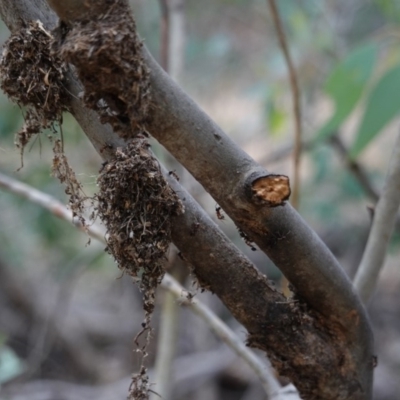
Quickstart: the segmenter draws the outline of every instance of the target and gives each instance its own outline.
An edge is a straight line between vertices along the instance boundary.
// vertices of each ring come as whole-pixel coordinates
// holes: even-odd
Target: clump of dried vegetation
[[[60,180],[66,187],[65,191],[69,196],[69,205],[75,216],[79,217],[84,225],[83,215],[85,198],[82,188],[64,153],[62,133],[57,137],[57,126],[61,127],[63,112],[68,110],[69,96],[65,87],[64,81],[67,70],[66,64],[51,51],[52,34],[45,29],[40,21],[32,21],[17,32],[13,33],[4,45],[0,62],[0,87],[10,99],[24,109],[24,124],[21,130],[17,132],[15,142],[21,153],[21,166],[23,166],[23,155],[24,149],[33,137],[39,135],[44,129],[50,129],[49,139],[53,142],[53,156],[52,174]]]
[[[39,21],[29,23],[29,24],[10,36],[4,45],[0,62],[1,89],[7,94],[10,99],[22,107],[26,107],[25,116],[25,123],[22,129],[16,134],[16,144],[22,151],[33,135],[39,134],[43,129],[50,128],[54,129],[55,123],[61,123],[63,111],[68,109],[67,93],[63,83],[66,70],[65,64],[51,53],[50,46],[52,36]]]
[[[160,170],[160,166],[149,149],[149,144],[145,138],[138,136],[126,148],[117,150],[115,158],[106,164],[98,179],[99,189],[97,196],[97,213],[107,228],[107,250],[116,260],[120,269],[137,279],[140,288],[143,294],[145,317],[142,330],[137,337],[146,333],[146,342],[142,347],[136,342],[144,360],[147,354],[146,349],[150,335],[150,322],[155,302],[155,292],[165,273],[164,267],[167,252],[171,239],[171,216],[183,212],[183,208],[176,194],[166,182]],[[147,372],[142,362],[139,373],[135,376],[131,386],[131,399],[147,399],[149,387]]]
[[[108,123],[124,138],[132,137],[132,133],[143,132],[146,120],[149,116],[150,92],[149,71],[143,59],[141,52],[142,44],[136,32],[136,25],[126,1],[122,0],[111,0],[112,5],[107,6],[103,5],[105,12],[101,14],[101,8],[97,1],[88,1],[87,8],[100,9],[95,17],[87,17],[82,12],[82,20],[75,20],[73,26],[69,27],[62,22],[58,30],[56,47],[61,58],[74,65],[78,75],[85,88],[84,101],[87,107],[96,110],[100,115],[103,123]]]
[[[154,295],[154,290],[160,282],[164,274],[164,264],[167,251],[169,247],[171,234],[171,216],[179,214],[183,211],[180,201],[175,193],[166,182],[160,170],[160,166],[149,149],[149,144],[145,138],[138,137],[125,148],[117,150],[115,158],[106,164],[98,177],[99,192],[96,196],[97,202],[97,213],[107,228],[107,250],[116,260],[120,269],[136,278],[140,278],[139,284],[145,295],[146,300],[150,300]],[[151,313],[154,307],[153,302],[145,302],[145,311]]]

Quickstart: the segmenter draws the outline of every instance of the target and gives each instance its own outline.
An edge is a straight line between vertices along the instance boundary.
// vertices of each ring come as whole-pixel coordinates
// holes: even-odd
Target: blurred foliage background
[[[382,187],[393,143],[399,130],[400,96],[400,0],[278,0],[279,8],[300,82],[304,133],[300,212],[333,251],[350,275],[354,274],[365,244],[370,222],[367,206],[374,204]],[[98,398],[112,387],[114,398],[125,398],[128,384],[126,379],[138,363],[132,350],[132,341],[142,322],[141,297],[128,279],[120,274],[113,262],[96,242],[86,247],[87,237],[38,207],[0,190],[0,385],[26,390],[28,384],[50,379],[93,390],[85,397],[79,390],[76,398]],[[281,53],[266,2],[261,0],[186,0],[185,69],[179,83],[223,129],[257,161],[272,171],[292,176],[292,155],[294,124],[287,68]],[[187,310],[182,310],[179,327],[175,379],[175,399],[263,399],[263,394],[251,373]],[[398,248],[400,224],[397,224],[388,259],[370,310],[375,329],[379,364],[376,370],[375,396],[381,400],[397,400],[400,387],[397,377],[400,371],[400,307],[397,300],[400,283]],[[50,176],[51,148],[44,133],[25,151],[23,168],[18,150],[14,146],[14,135],[23,123],[23,112],[0,94],[0,170],[66,202],[63,186]],[[67,156],[88,194],[96,192],[96,176],[102,162],[71,116],[65,115],[63,129]],[[244,243],[228,218],[220,222],[215,215],[215,202],[184,172],[182,181],[232,240],[269,276],[279,282],[280,274],[260,251],[252,252]],[[160,8],[157,0],[133,0],[139,33],[153,55],[160,58]],[[211,295],[198,293],[200,297],[243,335],[240,329],[217,299]],[[172,168],[176,166],[158,144],[154,143],[156,154]],[[10,33],[0,24],[0,39],[3,43]],[[155,339],[149,362],[155,362]],[[157,337],[158,313],[153,321]],[[193,367],[192,375],[183,373],[189,369]],[[187,286],[194,290],[189,277]]]

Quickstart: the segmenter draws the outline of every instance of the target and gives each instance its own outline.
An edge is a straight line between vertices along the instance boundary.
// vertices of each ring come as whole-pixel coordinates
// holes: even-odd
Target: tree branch
[[[337,133],[330,137],[329,141],[333,147],[343,159],[344,162],[348,170],[352,173],[355,178],[359,183],[365,192],[368,197],[375,202],[377,202],[379,198],[379,195],[373,186],[366,172],[361,164],[355,160],[350,158],[348,150],[343,142]]]
[[[400,134],[395,144],[383,190],[380,198],[375,209],[372,225],[367,244],[359,267],[355,277],[354,284],[362,300],[367,303],[371,296],[375,288],[378,278],[379,273],[384,263],[390,238],[393,231],[400,202]]]
[[[270,258],[296,288],[298,292],[309,304],[328,318],[336,321],[352,331],[355,323],[344,316],[356,308],[360,317],[364,312],[353,290],[350,282],[338,263],[323,243],[288,203],[281,207],[271,208],[257,204],[245,194],[245,188],[253,185],[254,176],[270,176],[269,172],[265,170],[234,144],[232,140],[212,121],[197,106],[180,88],[173,83],[144,48],[144,55],[151,72],[152,108],[157,110],[147,126],[148,131],[175,156],[204,187],[224,210],[237,224]]]
[[[169,37],[168,46],[169,46],[168,67],[167,71],[171,77],[178,83],[181,77],[184,67],[185,41],[185,13],[184,15],[185,0],[168,0],[167,8],[168,6],[169,24]]]
[[[168,7],[168,0],[159,0],[161,18],[160,23],[160,63],[163,69],[168,72],[169,56],[169,37],[170,25]]]
[[[171,400],[173,391],[172,374],[172,369],[169,367],[174,360],[176,346],[180,312],[179,307],[173,294],[165,292],[162,302],[162,307],[160,319],[159,336],[158,341],[155,367],[156,373],[156,381],[154,391],[150,396],[150,400],[158,400],[160,396],[165,400]],[[184,26],[185,18],[183,7],[177,7],[175,1],[167,0],[159,0],[161,15],[160,28],[161,32],[160,43],[161,50],[160,52],[161,64],[164,70],[169,73],[171,77],[178,81],[182,73],[184,62],[184,41],[185,31]],[[166,269],[180,282],[184,281],[178,265],[174,262],[176,258],[176,252],[169,256],[169,268]],[[173,164],[177,164],[175,160],[171,160]]]

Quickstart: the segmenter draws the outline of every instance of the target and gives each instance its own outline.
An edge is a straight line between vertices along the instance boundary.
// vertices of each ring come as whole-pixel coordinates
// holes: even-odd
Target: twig
[[[164,400],[171,400],[173,389],[173,372],[170,366],[174,361],[177,338],[177,329],[179,322],[179,307],[173,294],[167,291],[164,295],[162,307],[156,358],[155,373],[156,372],[154,392],[150,396],[150,400],[159,400],[159,395]],[[184,45],[185,29],[184,0],[159,0],[161,12],[161,55],[162,65],[165,71],[174,79],[178,82],[182,74],[184,62]],[[176,257],[172,256],[173,260],[169,262],[172,268],[169,270],[172,276],[177,277],[178,273],[177,268],[173,261]],[[167,156],[170,160],[170,165],[176,164],[176,168],[180,168],[176,161],[168,155]]]
[[[160,64],[164,70],[168,72],[169,54],[168,55],[169,41],[169,36],[170,26],[169,19],[168,4],[168,0],[159,0],[161,14],[160,29]]]
[[[373,186],[366,172],[361,164],[356,160],[350,158],[348,150],[340,138],[338,134],[334,134],[329,140],[333,147],[340,155],[343,159],[347,168],[353,175],[357,180],[365,192],[368,197],[375,202],[377,202],[379,198],[379,194],[378,193]]]
[[[179,312],[178,305],[176,301],[176,296],[169,291],[166,291],[162,299],[162,309],[160,319],[159,333],[156,356],[154,385],[153,392],[150,396],[150,400],[157,400],[161,398],[165,400],[172,400],[173,384],[173,372],[171,366],[174,360],[177,340],[177,334],[179,319]],[[170,275],[168,275],[167,280],[169,279]]]
[[[174,294],[167,290],[163,294],[158,339],[155,366],[155,383],[153,391],[150,396],[150,400],[159,400],[161,395],[162,400],[169,400],[173,399],[173,392],[175,395],[174,384],[174,371],[171,367],[176,356],[176,352],[180,311],[179,305]],[[177,284],[185,281],[182,272],[177,263],[177,251],[174,247],[170,253],[168,263],[166,270],[170,272],[168,276],[176,280]]]
[[[168,73],[177,83],[181,78],[184,67],[185,41],[185,14],[184,12],[185,0],[168,0],[169,27],[168,50]]]
[[[215,334],[233,350],[240,357],[245,360],[259,378],[263,385],[267,393],[272,394],[280,389],[280,385],[269,366],[263,364],[259,358],[248,348],[241,341],[230,328],[209,309],[203,304],[197,300],[191,299],[189,293],[170,275],[166,274],[161,284],[161,286],[167,290],[195,313],[203,319]],[[66,208],[63,204],[51,196],[40,191],[28,185],[6,176],[0,172],[0,187],[43,207],[59,218],[72,223],[82,231],[86,231],[93,238],[105,244],[106,242],[103,230],[94,224],[84,229],[80,223],[72,217],[72,212]]]
[[[379,273],[383,266],[390,238],[393,230],[400,201],[400,134],[395,144],[383,190],[375,210],[371,229],[366,247],[359,267],[355,277],[354,284],[362,300],[366,304],[370,298],[375,288]]]
[[[295,121],[295,135],[294,158],[294,178],[292,196],[292,206],[297,209],[299,205],[300,177],[301,146],[302,134],[301,112],[300,99],[300,93],[297,76],[290,54],[278,9],[274,0],[268,0],[268,2],[273,19],[279,42],[282,51],[288,68],[290,79],[290,84],[293,100],[293,109]]]
[[[65,207],[62,203],[53,197],[36,189],[17,180],[0,173],[0,187],[8,191],[26,199],[33,203],[41,206],[46,209],[59,218],[67,221],[71,223],[81,231],[87,233],[90,237],[99,241],[105,243],[104,232],[99,226],[95,225],[85,228],[78,218],[74,218],[72,212]]]

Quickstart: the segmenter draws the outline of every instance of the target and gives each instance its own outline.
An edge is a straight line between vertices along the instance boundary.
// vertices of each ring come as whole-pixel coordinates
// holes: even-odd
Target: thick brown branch
[[[266,176],[270,173],[258,165],[227,136],[178,86],[173,83],[144,48],[144,54],[151,72],[152,108],[156,110],[147,126],[149,132],[167,148],[192,174],[214,198],[239,226],[271,259],[295,287],[298,293],[314,308],[326,317],[342,324],[357,342],[362,338],[366,340],[361,346],[367,346],[370,339],[369,326],[365,311],[353,289],[352,285],[337,261],[315,233],[289,204],[273,208],[258,205],[247,198],[245,188],[249,177],[256,173]],[[348,317],[354,315],[355,320]]]
[[[289,204],[273,209],[250,202],[244,191],[245,184],[254,173],[266,176],[270,173],[260,167],[246,153],[236,146],[228,136],[212,121],[198,107],[178,86],[173,83],[144,48],[144,54],[151,71],[152,105],[157,111],[147,125],[148,130],[157,139],[181,162],[217,201],[223,208],[256,243],[264,250],[295,286],[300,294],[313,306],[327,316],[339,320],[358,303],[349,281],[333,256]],[[354,325],[349,321],[342,321],[343,324]],[[317,296],[316,291],[324,293]],[[303,239],[299,241],[299,233]],[[276,239],[277,234],[281,240]]]

